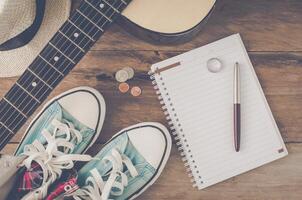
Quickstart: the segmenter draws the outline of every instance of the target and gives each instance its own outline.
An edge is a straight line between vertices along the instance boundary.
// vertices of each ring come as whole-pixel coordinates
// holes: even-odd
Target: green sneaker
[[[26,171],[19,174],[20,180],[18,186],[18,194],[21,194],[22,200],[33,199],[44,199],[47,195],[49,186],[57,180],[65,170],[72,169],[74,165],[74,161],[88,161],[92,158],[87,155],[82,155],[95,141],[99,135],[104,122],[105,112],[105,103],[101,94],[97,91],[91,88],[85,87],[80,87],[68,91],[56,97],[48,103],[33,121],[21,142],[15,154],[26,156],[22,164]]]
[[[163,125],[156,123],[141,123],[122,130],[113,137],[96,156],[79,171],[78,178],[78,184],[79,188],[76,191],[65,194],[65,199],[86,200],[102,200],[113,199],[117,200],[134,199],[142,193],[155,182],[163,170],[169,157],[172,143],[170,135],[168,131]]]

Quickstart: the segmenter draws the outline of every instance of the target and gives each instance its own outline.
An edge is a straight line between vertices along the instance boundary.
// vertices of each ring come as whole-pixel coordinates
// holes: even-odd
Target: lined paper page
[[[176,131],[178,133],[197,186],[201,189],[242,173],[287,155],[287,151],[281,136],[274,120],[255,73],[239,35],[237,34],[181,55],[153,65],[151,69],[154,70],[162,68],[172,63],[179,62],[182,64],[155,75],[155,79],[167,108]],[[241,143],[240,152],[235,152],[234,148],[233,121],[233,75],[235,62],[239,62],[241,73]],[[214,57],[219,58],[223,64],[223,70],[218,73],[212,73],[208,71],[206,64],[207,60]]]

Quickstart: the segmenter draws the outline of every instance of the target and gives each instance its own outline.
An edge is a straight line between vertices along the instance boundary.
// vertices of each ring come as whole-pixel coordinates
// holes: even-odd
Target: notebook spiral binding
[[[202,178],[199,171],[194,159],[193,155],[191,152],[190,147],[185,136],[182,126],[177,117],[177,114],[174,107],[164,82],[163,83],[163,79],[158,73],[157,76],[159,76],[159,81],[155,81],[155,75],[156,75],[153,71],[149,71],[148,73],[152,82],[153,87],[155,90],[165,115],[168,123],[170,127],[171,132],[176,142],[177,148],[180,153],[183,162],[189,177],[190,178],[192,183],[193,183],[193,187],[197,187],[197,181],[202,184],[203,183]],[[166,104],[163,99],[163,96],[160,91],[158,85],[160,84],[162,85],[165,92],[165,96],[167,97],[167,101],[169,102],[169,105],[167,105]],[[167,106],[171,109],[172,112],[173,113],[169,114]],[[173,125],[172,117],[178,124]],[[195,177],[194,178],[193,172],[199,176]]]

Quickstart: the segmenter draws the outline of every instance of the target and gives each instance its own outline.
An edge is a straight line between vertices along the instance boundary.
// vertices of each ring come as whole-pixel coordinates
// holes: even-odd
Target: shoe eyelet
[[[66,192],[71,190],[73,188],[69,185],[65,185],[67,186],[64,186],[64,189]]]

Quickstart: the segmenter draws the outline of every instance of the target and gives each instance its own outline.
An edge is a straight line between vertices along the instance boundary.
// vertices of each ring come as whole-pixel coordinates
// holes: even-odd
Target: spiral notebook
[[[169,123],[186,166],[194,184],[198,189],[202,189],[232,177],[248,171],[288,155],[287,150],[265,97],[239,33],[215,42],[153,65],[150,72],[151,78]],[[233,128],[233,69],[235,61],[240,63],[241,75],[241,147],[239,152],[234,151]],[[206,63],[209,58],[219,58],[223,64],[223,69],[218,73],[212,73],[208,71]]]

